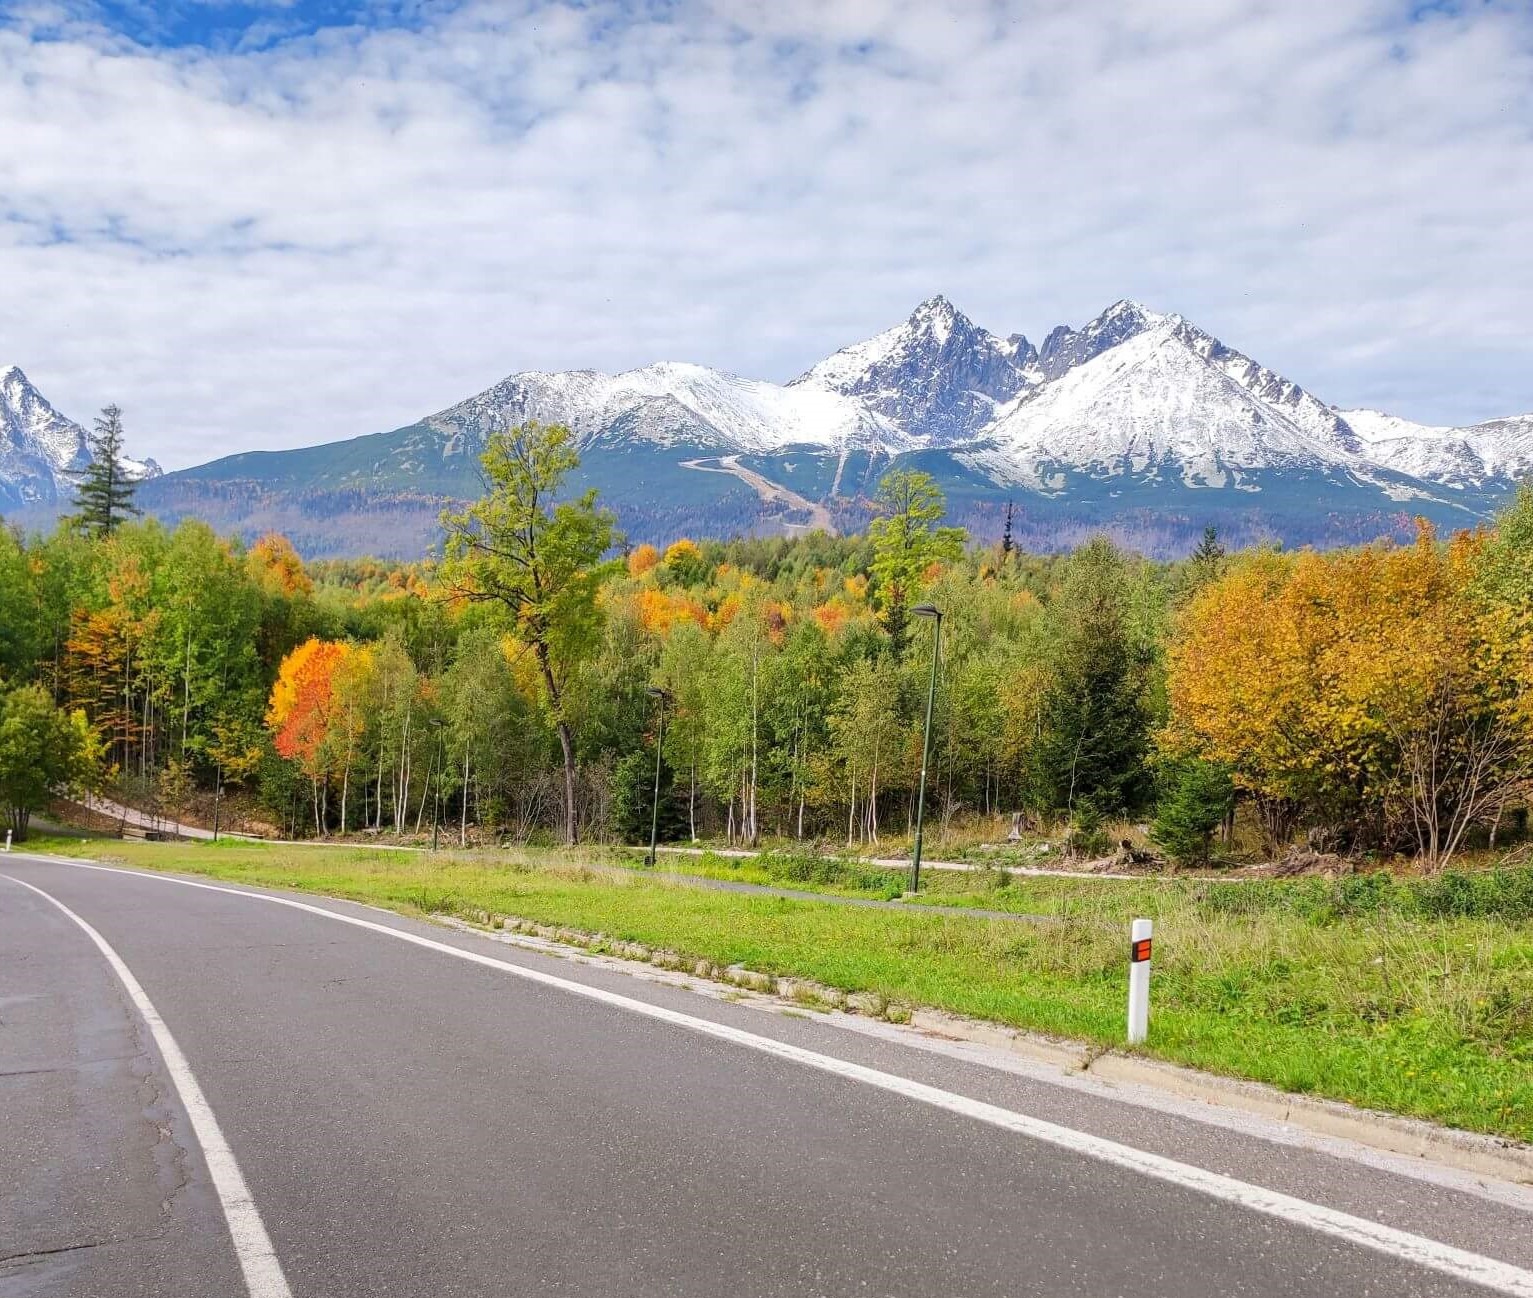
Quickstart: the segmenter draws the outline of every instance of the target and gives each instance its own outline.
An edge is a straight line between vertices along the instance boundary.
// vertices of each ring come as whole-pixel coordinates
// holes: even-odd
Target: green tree
[[[945,498],[933,478],[924,472],[899,469],[886,474],[879,485],[875,502],[880,514],[868,527],[873,549],[872,570],[881,617],[896,658],[903,656],[907,638],[910,603],[926,584],[928,571],[934,563],[954,561],[961,556],[966,534],[963,529],[937,526],[945,514]]]
[[[574,670],[598,645],[601,618],[596,596],[603,579],[616,566],[602,561],[615,539],[614,516],[597,506],[594,488],[575,500],[555,503],[557,490],[579,462],[567,427],[528,423],[514,430],[492,433],[481,459],[487,495],[461,513],[444,512],[444,584],[455,598],[495,606],[535,657],[547,707],[560,740],[564,766],[566,843],[574,844],[577,833],[575,740],[565,705],[565,691]]]
[[[77,523],[87,533],[97,537],[110,536],[123,520],[140,512],[133,504],[136,483],[124,470],[124,437],[120,408],[114,404],[105,407],[95,421],[93,431],[86,435],[93,459],[81,473],[76,487]]]
[[[1032,754],[1035,797],[1047,808],[1074,812],[1085,802],[1102,816],[1140,805],[1146,792],[1145,760],[1150,720],[1146,691],[1149,660],[1147,649],[1132,633],[1128,605],[1130,586],[1125,558],[1107,538],[1096,538],[1071,557],[1063,585],[1048,612],[1055,639],[1052,668],[1042,701],[1041,732]]]
[[[1201,540],[1189,557],[1187,565],[1187,583],[1191,590],[1199,589],[1220,577],[1226,568],[1226,549],[1219,539],[1217,527],[1208,524],[1204,530]]]
[[[460,789],[459,826],[460,842],[465,841],[470,803],[480,824],[501,824],[506,822],[513,786],[534,784],[538,771],[545,768],[553,737],[539,719],[535,705],[519,692],[500,632],[485,625],[469,628],[459,640],[453,662],[439,682],[442,713],[448,723],[446,789]]]
[[[839,693],[830,710],[829,723],[835,760],[846,790],[848,847],[860,840],[878,843],[880,794],[901,786],[904,726],[899,709],[899,679],[889,659],[855,661],[841,677]]]
[[[1171,763],[1162,776],[1162,788],[1150,834],[1151,839],[1178,865],[1204,865],[1210,858],[1213,832],[1224,823],[1234,808],[1235,792],[1229,768],[1221,764],[1193,758]]]
[[[45,808],[52,797],[89,778],[95,747],[83,714],[68,715],[56,707],[47,690],[36,684],[18,687],[0,698],[0,804],[17,839],[24,841],[32,813]]]
[[[668,762],[674,769],[685,771],[687,786],[687,822],[690,840],[697,841],[697,799],[700,771],[706,749],[708,702],[713,689],[713,646],[707,632],[688,619],[672,628],[663,645],[659,666],[659,678],[671,695],[665,738]]]
[[[614,773],[612,793],[612,828],[622,843],[648,845],[655,806],[655,757],[652,739],[648,747],[634,749],[619,760]],[[677,803],[673,769],[662,757],[660,772],[657,833],[658,842],[672,842],[686,833],[686,822]]]

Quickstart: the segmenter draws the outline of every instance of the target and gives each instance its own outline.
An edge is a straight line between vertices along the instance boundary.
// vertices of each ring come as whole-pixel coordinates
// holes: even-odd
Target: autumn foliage
[[[251,569],[267,589],[288,596],[313,594],[313,583],[305,570],[303,562],[287,537],[276,533],[268,533],[252,546],[248,556]]]
[[[1463,533],[1443,545],[1424,524],[1414,545],[1292,557],[1266,552],[1246,556],[1190,602],[1169,648],[1170,748],[1230,766],[1237,784],[1262,808],[1275,844],[1299,823],[1330,826],[1360,846],[1415,847],[1432,863],[1451,857],[1469,828],[1518,795],[1528,779],[1533,732],[1515,667],[1533,647],[1528,624],[1479,596],[1476,583],[1487,538]]]
[[[266,720],[272,731],[274,747],[281,756],[312,767],[331,725],[335,699],[334,684],[336,675],[352,651],[345,643],[310,638],[283,659],[273,686]]]

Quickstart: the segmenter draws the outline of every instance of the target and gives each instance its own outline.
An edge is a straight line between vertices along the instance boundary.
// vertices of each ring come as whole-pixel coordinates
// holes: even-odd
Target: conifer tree
[[[1194,586],[1199,587],[1218,578],[1223,573],[1226,551],[1219,539],[1217,527],[1207,524],[1199,543],[1190,556],[1189,563]]]
[[[1162,791],[1150,833],[1151,838],[1177,865],[1206,865],[1210,859],[1212,836],[1234,809],[1235,791],[1228,768],[1222,764],[1191,758],[1171,764],[1162,776]]]
[[[84,532],[98,538],[110,536],[125,518],[141,513],[133,503],[136,484],[125,472],[122,463],[124,438],[120,408],[113,404],[103,409],[87,438],[93,459],[82,472],[76,487],[77,513],[74,520]]]
[[[1150,723],[1146,699],[1147,650],[1134,636],[1128,617],[1125,558],[1109,540],[1098,537],[1074,554],[1069,562],[1064,583],[1048,610],[1054,642],[1052,671],[1042,699],[1039,732],[1031,753],[1033,793],[1041,807],[1077,813],[1083,805],[1104,817],[1143,804]]]

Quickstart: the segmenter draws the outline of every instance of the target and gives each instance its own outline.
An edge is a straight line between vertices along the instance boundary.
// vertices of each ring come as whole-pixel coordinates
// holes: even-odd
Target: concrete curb
[[[1344,1102],[1285,1092],[1266,1084],[1224,1076],[1135,1054],[1044,1035],[942,1011],[894,1003],[875,993],[850,993],[805,979],[775,976],[736,965],[727,967],[687,959],[678,953],[562,926],[546,925],[513,916],[478,911],[437,917],[465,927],[497,929],[727,985],[779,1002],[786,1008],[832,1009],[902,1025],[923,1035],[1008,1052],[1067,1073],[1084,1073],[1110,1084],[1131,1085],[1250,1114],[1397,1155],[1426,1160],[1477,1176],[1524,1186],[1533,1185],[1533,1146],[1506,1139],[1440,1126],[1427,1121],[1355,1107]]]

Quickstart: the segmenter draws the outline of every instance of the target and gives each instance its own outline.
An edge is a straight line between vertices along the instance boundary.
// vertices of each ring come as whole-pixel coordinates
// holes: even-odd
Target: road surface
[[[254,1295],[258,1298],[432,1295],[1281,1295],[1533,1295],[1533,1195],[1380,1156],[1342,1156],[1256,1122],[1220,1125],[1095,1089],[703,996],[349,904],[15,855],[0,858],[0,1295],[13,1296]]]

